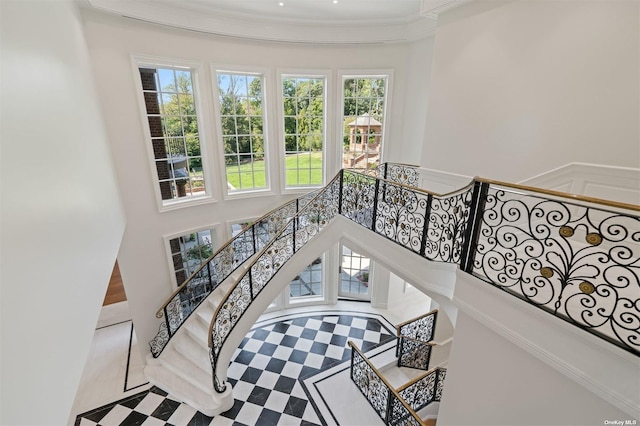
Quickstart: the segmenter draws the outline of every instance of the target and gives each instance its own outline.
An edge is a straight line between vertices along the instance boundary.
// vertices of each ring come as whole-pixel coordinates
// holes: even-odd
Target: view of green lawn
[[[318,185],[322,184],[322,152],[315,152],[310,155],[308,153],[304,154],[292,154],[287,156],[285,160],[286,166],[286,182],[287,186],[297,186]],[[264,160],[259,160],[252,163],[248,163],[237,166],[227,166],[227,180],[234,188],[239,189],[264,188],[266,184],[265,167]]]

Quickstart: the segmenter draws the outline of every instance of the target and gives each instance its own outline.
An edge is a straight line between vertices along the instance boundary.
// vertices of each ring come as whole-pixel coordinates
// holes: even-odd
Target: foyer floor
[[[412,299],[411,303],[384,310],[372,308],[369,303],[340,301],[336,305],[296,308],[264,314],[249,332],[236,352],[228,372],[229,382],[233,385],[235,403],[231,410],[213,418],[208,417],[146,382],[143,372],[143,363],[131,321],[122,317],[128,315],[126,302],[105,307],[96,331],[91,355],[88,360],[69,424],[82,425],[299,425],[378,425],[383,423],[349,379],[350,352],[346,341],[352,341],[381,363],[393,356],[395,324],[429,311],[429,298],[421,300]]]

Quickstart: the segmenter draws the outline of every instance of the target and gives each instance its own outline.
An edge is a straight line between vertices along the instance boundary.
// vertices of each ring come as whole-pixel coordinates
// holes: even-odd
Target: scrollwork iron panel
[[[467,230],[471,208],[472,189],[470,186],[467,190],[453,196],[444,198],[433,197],[430,207],[428,223],[428,229],[426,233],[424,255],[428,260],[455,263],[459,263],[463,248],[465,231]]]
[[[213,349],[215,357],[217,357],[224,341],[251,302],[251,285],[249,276],[247,273],[237,284],[231,292],[228,297],[219,308],[218,313],[214,319],[214,324],[212,332],[213,344]]]
[[[406,388],[402,389],[398,393],[408,404],[414,411],[418,411],[427,406],[427,405],[435,400],[437,381],[437,370],[434,370]]]
[[[399,335],[426,342],[433,340],[437,315],[437,311],[435,311],[416,319],[399,327]]]
[[[361,392],[365,397],[376,412],[386,423],[387,420],[387,411],[390,391],[384,382],[376,373],[361,355],[357,351],[352,349],[351,378]]]
[[[294,254],[293,247],[293,236],[291,231],[282,234],[269,244],[267,248],[253,264],[251,267],[251,283],[254,299],[258,295],[276,273]],[[292,222],[287,227],[292,229]]]
[[[372,224],[374,200],[376,196],[375,191],[376,178],[359,173],[344,170],[343,173],[342,200],[342,215],[361,225],[371,229]]]
[[[446,376],[446,374],[447,370],[443,368],[438,368],[437,371],[438,372],[437,381],[436,393],[434,399],[434,401],[441,401],[443,391],[444,387],[444,383]]]
[[[382,171],[382,175],[377,176],[390,181],[413,187],[420,187],[420,174],[419,169],[413,166],[391,163],[384,163],[385,167]]]
[[[432,346],[425,342],[405,337],[400,337],[398,341],[399,350],[398,367],[407,367],[424,370],[428,370]]]
[[[591,206],[584,206],[515,192],[492,186],[487,195],[473,266],[474,275],[555,315],[636,353],[640,353],[640,218]]]
[[[391,426],[421,426],[422,424],[419,420],[415,418],[412,414],[395,394],[391,394],[390,407],[389,411],[387,424]]]

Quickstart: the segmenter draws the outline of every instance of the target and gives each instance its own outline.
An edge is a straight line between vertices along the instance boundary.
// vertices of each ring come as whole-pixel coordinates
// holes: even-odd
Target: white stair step
[[[182,335],[174,337],[173,348],[182,355],[198,365],[202,365],[210,363],[209,348],[202,345],[192,338],[187,334],[182,334]]]
[[[145,368],[145,374],[150,382],[154,385],[166,391],[173,397],[187,404],[206,415],[212,417],[229,410],[233,405],[233,397],[231,391],[231,387],[227,385],[227,390],[222,394],[218,394],[212,388],[210,392],[205,392],[195,386],[181,377],[174,374],[159,362],[148,362]]]
[[[175,350],[169,350],[163,357],[161,364],[183,380],[190,383],[205,393],[209,393],[213,387],[211,368],[209,366],[209,371],[205,371],[206,365],[197,365]]]

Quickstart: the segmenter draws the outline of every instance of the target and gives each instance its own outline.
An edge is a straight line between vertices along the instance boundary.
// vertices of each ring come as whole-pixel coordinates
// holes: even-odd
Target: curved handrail
[[[636,252],[640,247],[640,216],[605,210],[602,206],[638,211],[640,207],[597,199],[477,178],[462,189],[441,195],[423,189],[370,176],[359,171],[342,170],[340,174],[339,196],[330,203],[315,203],[323,208],[332,208],[345,217],[430,260],[459,264],[461,269],[628,351],[638,354],[637,336],[640,332],[640,316],[630,311],[639,304],[640,284],[640,257]],[[288,223],[254,261],[247,272],[226,295],[224,302],[218,306],[210,327],[209,337],[214,375],[216,370],[216,358],[228,335],[253,299],[281,266],[296,252],[297,233],[301,224],[309,222],[305,208]],[[541,301],[540,296],[546,287],[555,298]],[[265,256],[271,248],[287,251],[275,260],[273,252]],[[598,315],[606,322],[605,327],[589,321]],[[316,197],[322,197],[335,182],[336,178]],[[604,299],[605,307],[597,306],[596,296]],[[572,200],[568,202],[555,200],[548,196]],[[586,240],[570,240],[575,235]],[[214,329],[217,321],[221,321],[219,330]],[[319,210],[312,213],[321,218]],[[548,253],[551,247],[558,253]],[[217,390],[224,389],[218,382]],[[225,310],[225,319],[219,315]],[[276,266],[267,272],[269,265]]]
[[[209,328],[208,341],[211,352],[214,386],[218,392],[224,392],[225,385],[220,383],[215,373],[216,369],[217,357],[227,337],[249,305],[285,262],[310,239],[333,219],[338,213],[338,208],[335,204],[339,198],[338,194],[341,182],[342,171],[335,178],[291,218],[259,253],[246,271],[227,292],[215,311]],[[217,341],[213,339],[215,326],[218,325]],[[334,204],[327,202],[327,195],[334,198]],[[316,208],[315,214],[311,213],[312,208]]]
[[[352,351],[350,374],[351,379],[384,422],[389,425],[404,424],[416,424],[422,426],[427,425],[420,417],[409,402],[402,396],[401,392],[406,392],[407,387],[403,386],[400,390],[396,390],[381,373],[352,341],[347,342]],[[420,376],[421,381],[434,374],[432,398],[427,404],[436,400],[435,396],[441,397],[444,377],[438,381],[440,370],[435,369]],[[414,386],[420,382],[409,383],[409,386]],[[412,417],[412,421],[406,421],[407,416]],[[366,368],[370,371],[362,371]]]
[[[231,239],[202,263],[168,298],[161,306],[156,313],[156,318],[166,318],[160,325],[158,333],[149,343],[153,357],[158,356],[175,333],[191,314],[211,292],[232,273],[254,254],[264,242],[259,239],[260,232],[266,227],[266,234],[270,237],[282,224],[289,217],[295,215],[301,205],[307,202],[317,190],[283,204],[262,216]]]

